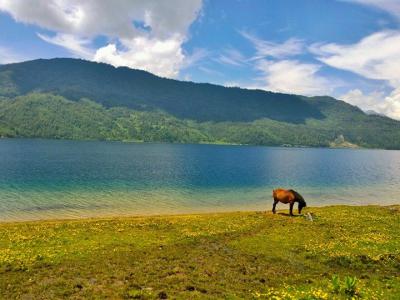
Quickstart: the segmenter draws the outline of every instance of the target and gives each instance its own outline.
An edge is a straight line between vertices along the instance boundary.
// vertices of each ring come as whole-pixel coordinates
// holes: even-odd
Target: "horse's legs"
[[[294,202],[291,202],[290,205],[290,215],[293,216],[293,210]]]
[[[276,206],[278,202],[279,201],[274,199],[273,208],[272,207],[272,211],[275,215],[276,210]]]

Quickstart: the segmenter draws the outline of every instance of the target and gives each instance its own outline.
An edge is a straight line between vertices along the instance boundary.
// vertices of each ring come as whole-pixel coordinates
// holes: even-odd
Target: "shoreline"
[[[297,145],[284,144],[278,145],[247,144],[234,143],[220,142],[206,142],[194,143],[172,142],[155,141],[125,140],[114,140],[84,139],[72,139],[56,138],[34,137],[0,137],[0,141],[3,140],[39,140],[60,141],[83,142],[102,142],[111,143],[134,144],[152,144],[187,145],[199,145],[222,146],[233,146],[256,147],[281,148],[282,149],[332,149],[365,150],[375,150],[396,151],[400,151],[400,149],[382,148],[369,148],[361,146],[354,147],[352,146],[334,146],[330,145],[324,146]]]
[[[81,217],[61,218],[26,219],[8,220],[4,221],[0,220],[0,226],[8,224],[48,223],[63,222],[77,222],[81,221],[83,222],[98,221],[133,220],[155,218],[162,218],[191,217],[202,216],[206,217],[215,216],[226,216],[238,214],[242,214],[244,215],[253,213],[258,214],[273,215],[271,210],[228,210],[224,211],[214,211],[179,213],[170,213],[162,214],[158,213],[117,215],[104,215],[100,214],[96,216],[92,216],[88,217],[84,216]],[[400,201],[399,203],[386,205],[372,204],[339,204],[315,206],[306,207],[301,215],[298,215],[296,209],[296,204],[294,210],[294,217],[302,216],[305,217],[306,213],[313,209],[336,208],[363,207],[370,207],[387,208],[400,206]],[[277,209],[277,214],[287,213],[289,209]]]

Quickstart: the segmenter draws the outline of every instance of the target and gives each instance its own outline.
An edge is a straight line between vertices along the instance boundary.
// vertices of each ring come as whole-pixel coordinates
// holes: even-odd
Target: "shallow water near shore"
[[[372,204],[386,205],[399,203],[400,173],[400,151],[352,149],[274,148],[270,147],[128,143],[112,142],[15,139],[0,139],[0,221],[135,215],[209,212],[243,210],[269,210],[271,206],[271,190],[275,187],[289,187],[297,190],[304,196],[309,206],[317,206],[339,204],[359,205]]]

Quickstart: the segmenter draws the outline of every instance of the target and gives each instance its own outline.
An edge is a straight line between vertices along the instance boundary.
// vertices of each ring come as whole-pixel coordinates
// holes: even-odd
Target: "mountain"
[[[381,116],[385,117],[385,115],[381,113],[379,113],[373,110],[365,110],[364,112],[368,115],[374,115]]]
[[[236,88],[226,88],[218,85],[193,83],[161,78],[145,71],[133,70],[125,67],[115,68],[110,65],[74,59],[53,59],[51,60],[38,60],[17,64],[4,65],[0,67],[0,96],[12,97],[28,93],[33,91],[48,92],[76,101],[82,98],[88,98],[107,107],[125,107],[138,110],[149,110],[160,109],[178,118],[185,118],[200,121],[252,121],[263,118],[267,118],[291,122],[303,122],[307,118],[323,118],[320,112],[302,98],[294,95],[277,94],[258,90],[247,90]],[[291,113],[297,111],[296,115]]]
[[[148,72],[121,67],[117,68],[106,64],[66,58],[46,60],[42,59],[0,66],[0,136],[15,137],[39,137],[52,138],[184,142],[191,143],[226,143],[297,146],[329,146],[349,144],[362,147],[400,149],[400,122],[382,116],[368,115],[356,107],[330,97],[311,97],[236,88],[229,88],[211,84],[187,82],[158,77]],[[338,136],[342,142],[337,144]]]

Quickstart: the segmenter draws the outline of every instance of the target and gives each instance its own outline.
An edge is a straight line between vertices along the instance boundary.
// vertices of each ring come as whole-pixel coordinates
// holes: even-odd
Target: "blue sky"
[[[141,1],[119,0],[114,1],[40,0],[0,0],[0,64],[39,58],[66,57],[76,57],[147,70],[161,76],[193,81],[308,95],[330,95],[344,100],[365,110],[372,110],[400,120],[400,1],[394,0],[235,0],[199,0]]]

